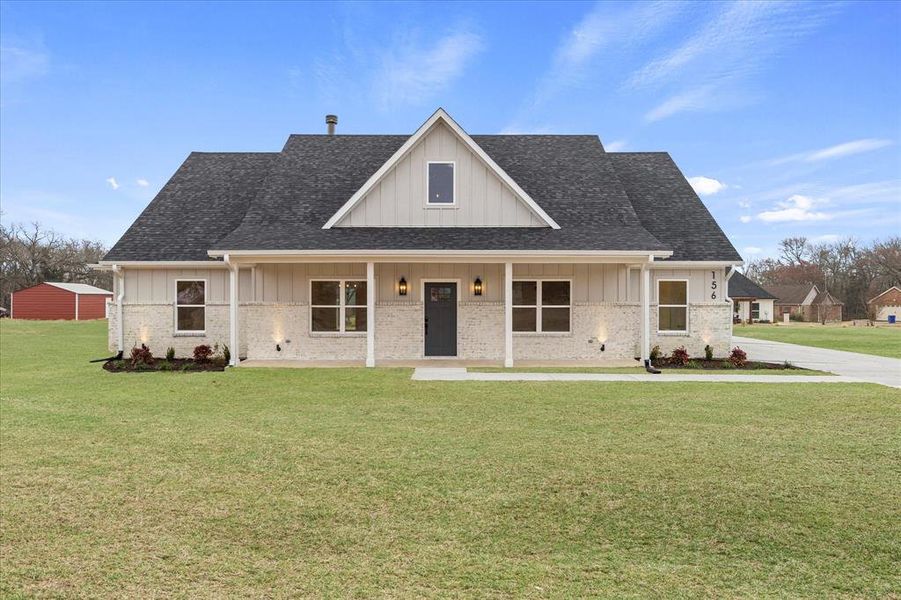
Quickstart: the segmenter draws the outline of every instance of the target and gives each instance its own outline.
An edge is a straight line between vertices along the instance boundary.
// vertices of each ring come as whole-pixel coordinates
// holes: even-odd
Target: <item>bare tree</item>
[[[8,307],[10,295],[13,291],[47,281],[57,281],[85,283],[111,290],[111,273],[100,272],[89,269],[87,265],[99,261],[107,251],[101,242],[87,240],[68,239],[51,230],[45,229],[38,223],[33,223],[28,226],[13,223],[7,226],[0,223],[0,303]]]

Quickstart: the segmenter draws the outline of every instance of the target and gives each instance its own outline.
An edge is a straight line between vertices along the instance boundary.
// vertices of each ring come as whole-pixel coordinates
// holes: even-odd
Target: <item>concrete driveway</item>
[[[830,372],[864,381],[880,384],[901,389],[901,359],[895,359],[850,352],[733,336],[733,346],[739,346],[748,353],[748,359],[773,362],[788,361],[796,366]]]

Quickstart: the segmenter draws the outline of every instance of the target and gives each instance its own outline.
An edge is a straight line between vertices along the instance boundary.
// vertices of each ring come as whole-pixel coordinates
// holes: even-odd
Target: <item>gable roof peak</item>
[[[556,221],[548,215],[534,199],[518,185],[473,139],[443,108],[439,107],[407,140],[345,203],[321,228],[330,229],[339,223],[381,180],[432,128],[435,124],[441,121],[450,128],[452,132],[460,138],[470,150],[486,163],[489,169],[495,173],[534,213],[552,229],[561,229]]]

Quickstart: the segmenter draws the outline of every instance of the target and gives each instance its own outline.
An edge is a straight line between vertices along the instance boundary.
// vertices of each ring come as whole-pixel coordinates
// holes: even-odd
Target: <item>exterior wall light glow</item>
[[[406,296],[408,292],[408,287],[406,279],[402,276],[398,284],[398,292],[400,296]]]
[[[474,280],[473,288],[473,292],[475,296],[482,296],[483,291],[483,287],[482,280],[478,277]]]

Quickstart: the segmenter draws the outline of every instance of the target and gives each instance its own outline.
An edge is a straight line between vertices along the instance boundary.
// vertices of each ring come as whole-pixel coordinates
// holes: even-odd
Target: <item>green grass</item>
[[[862,353],[893,358],[901,358],[901,327],[843,327],[835,325],[796,324],[780,325],[755,324],[750,326],[737,324],[734,328],[734,335],[759,339]]]
[[[633,375],[638,374],[645,374],[646,370],[642,367],[515,367],[511,368],[497,367],[468,367],[467,371],[472,372],[495,373],[509,372],[530,373],[585,373]],[[663,372],[669,374],[701,375],[708,374],[739,374],[743,375],[750,374],[773,375],[834,375],[831,373],[822,371],[798,368],[794,369],[718,369],[662,368]]]
[[[530,597],[891,596],[901,590],[901,392],[876,385],[412,382],[408,369],[238,370],[215,373],[110,374],[86,360],[106,355],[104,323],[32,323],[3,321],[0,325],[0,597],[202,597],[251,596]]]

